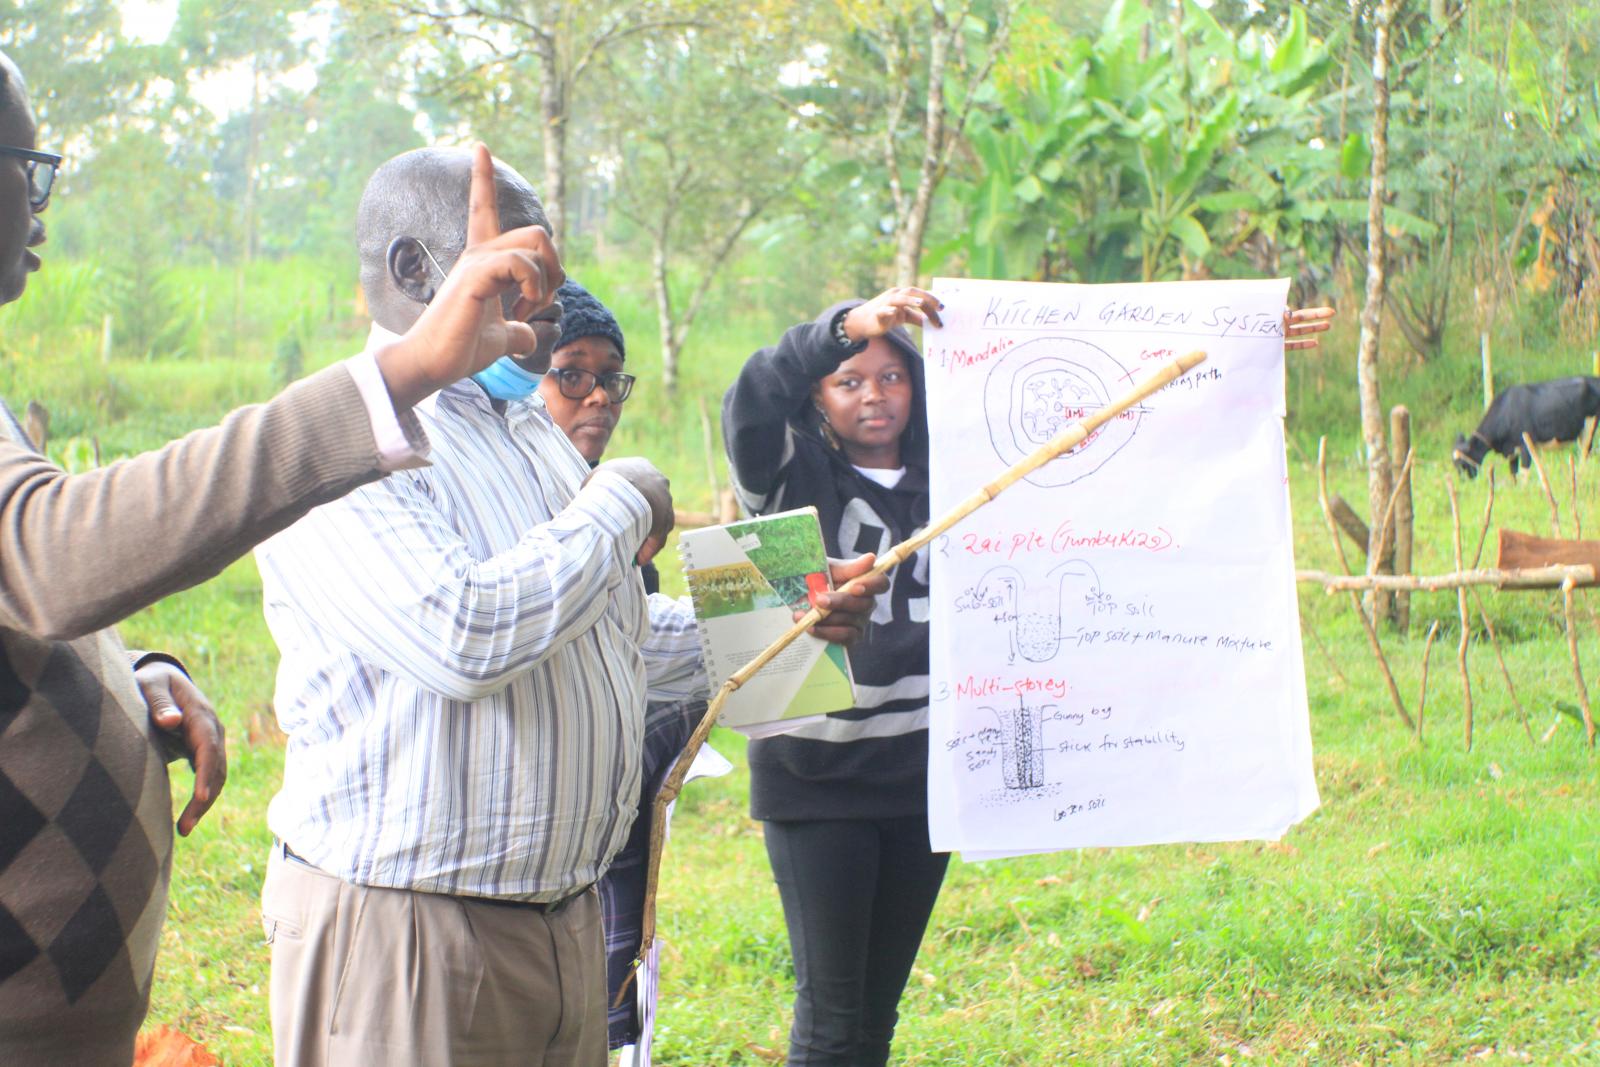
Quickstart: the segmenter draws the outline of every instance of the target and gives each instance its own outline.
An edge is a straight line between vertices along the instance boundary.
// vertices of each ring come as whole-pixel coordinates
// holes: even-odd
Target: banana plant
[[[1315,98],[1332,64],[1297,8],[1273,47],[1253,30],[1232,35],[1199,4],[1186,3],[1181,36],[1142,4],[1114,4],[1096,37],[1060,40],[1052,62],[1017,65],[1030,73],[997,83],[969,138],[973,173],[961,189],[969,226],[949,247],[965,252],[969,268],[982,274],[1103,280],[1128,277],[1130,260],[1144,280],[1204,272],[1231,260],[1254,235],[1299,248],[1308,227],[1333,209],[1323,197],[1339,166],[1340,152],[1310,147],[1316,128]]]

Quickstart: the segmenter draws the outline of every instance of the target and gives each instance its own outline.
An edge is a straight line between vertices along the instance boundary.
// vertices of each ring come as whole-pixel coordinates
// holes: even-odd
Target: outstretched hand
[[[852,341],[857,342],[883,336],[896,326],[914,325],[939,327],[943,324],[938,313],[944,306],[932,293],[916,287],[894,287],[849,311],[843,321],[843,330]]]
[[[550,235],[540,226],[528,226],[505,233],[500,231],[492,158],[486,146],[479,142],[473,150],[465,249],[450,270],[438,292],[405,336],[378,354],[379,365],[397,407],[406,409],[435,391],[480,370],[503,355],[532,353],[538,343],[533,329],[525,320],[551,303],[565,276]],[[519,295],[509,320],[503,314],[501,295],[516,290]]]
[[[1285,338],[1285,350],[1316,348],[1320,345],[1320,339],[1314,335],[1328,331],[1336,309],[1324,306],[1320,307],[1287,311],[1284,316]]]
[[[865,577],[875,564],[875,556],[870,553],[851,560],[828,559],[828,565],[834,590],[826,593],[812,594],[813,605],[829,610],[830,614],[810,628],[813,635],[835,644],[850,645],[864,633],[876,605],[876,598],[889,592],[888,576],[882,574]],[[803,617],[804,612],[795,612],[796,621]]]

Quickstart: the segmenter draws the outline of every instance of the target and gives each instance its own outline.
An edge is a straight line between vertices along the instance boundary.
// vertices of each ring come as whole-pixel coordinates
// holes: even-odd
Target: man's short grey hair
[[[368,181],[358,209],[357,238],[364,284],[378,281],[386,270],[387,249],[395,238],[404,235],[419,238],[442,266],[448,267],[464,250],[466,235],[466,208],[471,182],[471,152],[463,149],[421,148],[398,155],[381,165]],[[496,167],[497,204],[502,219],[509,223],[539,225],[548,232],[552,229],[537,195],[515,171],[498,161]]]

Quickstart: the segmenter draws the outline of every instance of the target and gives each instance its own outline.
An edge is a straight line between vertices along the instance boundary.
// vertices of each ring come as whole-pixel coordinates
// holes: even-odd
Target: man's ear
[[[391,284],[409,299],[419,304],[428,305],[433,298],[442,279],[435,277],[437,272],[419,240],[413,237],[404,235],[394,239],[388,247],[386,254],[386,265]]]

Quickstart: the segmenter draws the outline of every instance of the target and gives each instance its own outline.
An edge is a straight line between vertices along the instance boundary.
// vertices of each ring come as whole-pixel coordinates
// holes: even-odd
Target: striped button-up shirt
[[[640,493],[616,473],[591,472],[535,396],[498,412],[479,387],[467,381],[447,389],[417,408],[432,444],[431,466],[397,473],[316,510],[258,549],[267,620],[281,652],[275,708],[288,740],[283,786],[268,810],[272,832],[310,862],[355,884],[533,901],[557,899],[596,880],[625,840],[639,794],[644,701],[704,696],[706,683],[689,602],[645,594],[632,557],[650,529],[649,507]]]

